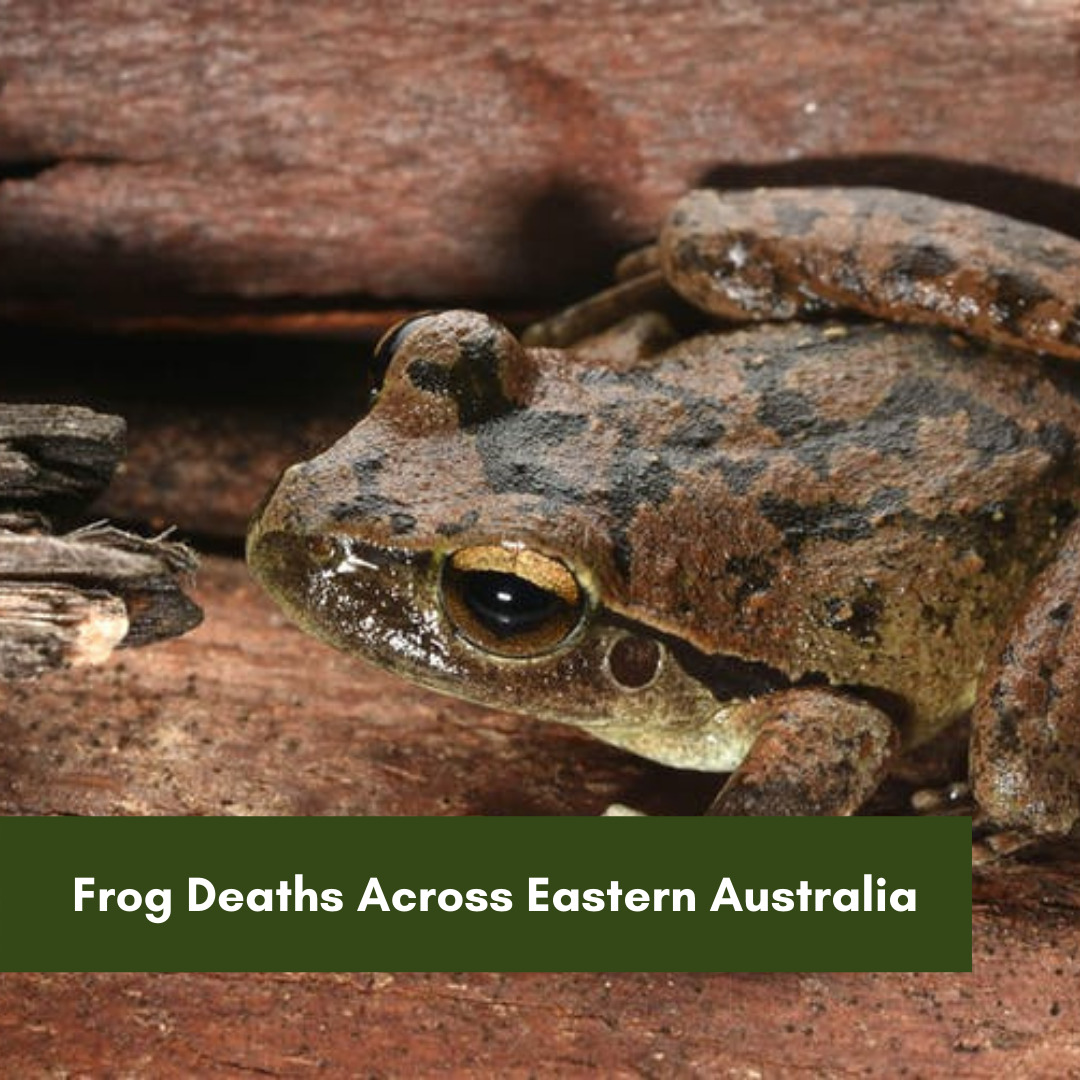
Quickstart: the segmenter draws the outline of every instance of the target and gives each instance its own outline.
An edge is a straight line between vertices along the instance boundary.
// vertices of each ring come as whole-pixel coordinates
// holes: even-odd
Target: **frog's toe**
[[[920,815],[945,815],[954,816],[973,815],[976,809],[969,782],[963,781],[955,781],[940,787],[927,787],[916,790],[910,795],[910,804],[913,811]]]
[[[1017,830],[1004,830],[996,832],[988,832],[978,836],[977,823],[975,829],[976,833],[972,843],[972,867],[989,865],[1007,858],[1037,842],[1039,838]]]

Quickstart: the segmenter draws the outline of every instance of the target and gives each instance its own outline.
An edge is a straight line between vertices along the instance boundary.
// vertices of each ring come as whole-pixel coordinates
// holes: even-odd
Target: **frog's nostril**
[[[337,557],[336,545],[330,537],[320,536],[312,536],[307,539],[307,551],[314,566],[322,567],[330,565]]]

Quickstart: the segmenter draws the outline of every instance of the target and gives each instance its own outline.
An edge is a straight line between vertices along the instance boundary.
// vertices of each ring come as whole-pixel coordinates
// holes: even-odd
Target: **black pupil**
[[[505,638],[534,630],[565,608],[565,602],[557,595],[515,575],[496,571],[471,571],[463,575],[461,594],[470,611],[484,627],[497,636]]]

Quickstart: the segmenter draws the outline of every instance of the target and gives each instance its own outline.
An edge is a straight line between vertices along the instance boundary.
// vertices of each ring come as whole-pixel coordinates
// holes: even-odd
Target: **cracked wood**
[[[9,315],[65,310],[85,320],[229,299],[243,308],[287,297],[357,306],[358,298],[480,299],[574,295],[603,277],[614,253],[646,240],[675,196],[692,186],[862,181],[905,186],[974,201],[1066,228],[1078,218],[1073,181],[1080,171],[1077,13],[1068,6],[981,3],[878,5],[816,0],[809,4],[626,5],[597,0],[556,12],[532,3],[346,5],[330,0],[305,5],[81,3],[78,18],[60,18],[52,5],[0,0],[0,187],[0,296]]]

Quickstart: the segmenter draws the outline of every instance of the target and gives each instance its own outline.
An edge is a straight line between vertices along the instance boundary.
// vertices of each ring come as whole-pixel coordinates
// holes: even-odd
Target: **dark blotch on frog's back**
[[[901,455],[912,454],[916,449],[920,422],[924,419],[964,414],[968,417],[967,446],[979,452],[985,461],[1031,446],[1045,447],[1042,433],[1028,434],[1011,418],[976,400],[968,393],[938,381],[915,376],[898,379],[885,399],[869,417],[865,434],[854,430],[851,440],[852,444],[873,446],[882,451]]]
[[[588,422],[584,415],[563,412],[522,410],[510,413],[506,417],[480,426],[475,433],[476,446],[488,484],[494,493],[533,495],[555,508],[574,504],[584,498],[586,494],[579,483],[580,475],[560,470],[544,463],[561,458],[562,444],[579,438]]]
[[[620,437],[613,454],[608,477],[608,505],[613,521],[613,554],[616,567],[625,575],[629,573],[633,552],[629,536],[635,515],[641,506],[661,507],[669,500],[675,483],[675,475],[670,465],[653,451],[640,446],[636,429],[630,424],[620,424]]]
[[[776,562],[759,555],[751,556],[733,556],[728,558],[724,566],[725,574],[738,582],[735,592],[736,607],[741,608],[746,601],[756,594],[766,594],[772,586],[777,572]]]
[[[765,494],[757,501],[761,515],[781,533],[783,545],[795,555],[806,542],[823,540],[846,541],[865,539],[872,536],[875,524],[906,510],[906,493],[901,489],[887,489],[878,493],[862,505],[837,501],[809,504]]]
[[[788,443],[795,456],[822,477],[827,477],[831,470],[831,459],[833,451],[845,442],[857,441],[857,433],[853,433],[850,438],[836,436],[844,431],[845,426],[842,422],[823,418],[814,403],[804,395],[796,391],[774,388],[762,394],[756,416],[759,423],[775,432]]]
[[[762,395],[757,410],[757,418],[760,423],[772,429],[785,439],[800,436],[819,425],[819,414],[813,403],[803,394],[796,391],[784,389],[774,389]]]
[[[813,206],[803,201],[784,199],[777,199],[774,208],[775,217],[783,235],[796,236],[806,236],[812,233],[819,220],[827,215],[822,208]]]
[[[728,488],[735,495],[743,496],[747,494],[758,479],[766,470],[767,464],[765,460],[761,458],[746,460],[737,460],[719,454],[716,458],[716,465]]]
[[[1022,320],[1029,310],[1039,304],[1055,300],[1055,294],[1031,274],[1016,272],[998,272],[990,275],[988,280],[992,290],[990,305],[996,322],[1015,334],[1021,334],[1023,330]]]
[[[684,402],[685,413],[682,420],[663,440],[663,446],[677,454],[681,451],[695,453],[715,446],[725,436],[726,426],[723,416],[726,410],[722,404],[705,398],[697,398]]]
[[[868,298],[870,294],[862,262],[853,252],[843,252],[838,257],[830,273],[830,280],[838,287],[853,297],[864,299]]]
[[[909,296],[928,279],[936,279],[957,271],[958,265],[954,258],[945,250],[930,241],[902,245],[895,251],[885,275],[887,282],[898,295]]]
[[[869,585],[863,594],[855,597],[830,598],[825,601],[825,620],[830,629],[838,630],[861,642],[879,642],[878,625],[883,607],[882,597]]]

